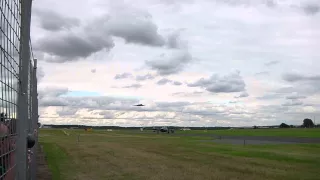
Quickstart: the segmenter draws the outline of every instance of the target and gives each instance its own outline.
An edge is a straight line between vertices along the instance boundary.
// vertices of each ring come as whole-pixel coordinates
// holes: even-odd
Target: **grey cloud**
[[[184,3],[192,3],[195,1],[193,0],[156,0],[162,3],[164,3],[170,5]]]
[[[299,100],[292,100],[292,101],[284,103],[284,104],[281,105],[283,106],[298,106],[303,105],[303,102]]]
[[[160,107],[179,107],[189,105],[192,103],[188,102],[184,101],[186,102],[159,102],[156,104]]]
[[[310,4],[303,5],[302,8],[304,12],[308,15],[314,15],[320,12],[320,5],[318,4],[314,4],[310,3]]]
[[[283,75],[283,79],[286,81],[291,82],[308,81],[319,81],[320,79],[320,75],[316,75],[310,76],[304,75],[297,73],[287,73]]]
[[[172,82],[172,81],[166,78],[164,78],[160,79],[157,83],[159,85],[164,85],[168,83]]]
[[[136,44],[152,46],[156,46],[160,47],[165,45],[165,39],[159,34],[157,25],[152,21],[152,16],[148,12],[135,8],[127,6],[122,4],[113,3],[109,8],[109,14],[101,18],[94,22],[97,26],[102,25],[103,30],[107,33],[113,36],[119,37],[125,40],[126,43],[132,43]]]
[[[219,109],[223,106],[212,106],[210,110],[208,109],[202,109],[188,108],[184,108],[184,112],[187,112],[194,115],[198,115],[212,117],[216,116],[219,117],[223,117],[223,115],[227,113],[227,110],[223,109]]]
[[[150,74],[145,74],[147,75],[140,75],[136,76],[136,80],[139,81],[151,80],[155,78],[154,76]]]
[[[146,61],[146,65],[152,69],[153,70],[157,71],[158,74],[162,75],[166,75],[175,74],[182,71],[188,63],[190,63],[192,59],[192,57],[189,53],[188,51],[179,51],[174,53],[170,56],[163,54],[153,60]]]
[[[177,86],[183,85],[182,84],[182,83],[178,81],[174,81],[167,78],[163,78],[159,80],[159,82],[158,80],[156,84],[161,85],[171,84]]]
[[[86,58],[93,54],[102,50],[108,51],[115,46],[114,45],[113,41],[109,36],[105,35],[100,35],[96,34],[96,35],[88,33],[80,34],[81,33],[76,34],[70,32],[59,35],[45,37],[41,39],[35,43],[35,50],[51,55],[52,56],[51,60],[50,58],[46,61],[62,63],[62,62],[78,60],[80,58]]]
[[[132,75],[131,73],[121,73],[123,74],[118,74],[113,78],[116,79],[125,79],[133,76]]]
[[[309,2],[291,1],[283,1],[283,2],[272,0],[214,0],[215,3],[222,4],[226,4],[232,6],[244,6],[251,7],[256,6],[263,5],[269,8],[281,7],[290,8],[296,8],[303,11],[305,14],[309,15],[313,15],[317,14],[320,10],[320,6],[318,2],[318,1]]]
[[[133,16],[117,18],[117,15],[105,18],[100,18],[92,22],[81,28],[79,32],[75,33],[68,31],[61,34],[57,34],[44,37],[35,43],[35,50],[41,53],[46,53],[52,56],[51,58],[47,58],[47,61],[54,62],[63,62],[77,60],[80,58],[86,58],[93,54],[102,50],[108,51],[114,47],[114,43],[111,36],[123,37],[127,43],[131,43],[155,46],[164,46],[166,41],[158,34],[156,25],[152,23],[150,19],[145,19]]]
[[[53,87],[45,87],[47,88],[39,89],[38,91],[39,93],[39,97],[40,99],[45,96],[52,97],[58,97],[62,95],[67,94],[69,92],[71,92],[67,89],[69,88]]]
[[[185,41],[181,40],[181,30],[182,32],[181,28],[180,30],[174,32],[170,34],[169,35],[166,44],[167,47],[172,49],[176,49],[179,51],[173,51],[173,54],[169,55],[165,54],[162,54],[157,58],[151,61],[146,61],[146,65],[150,67],[151,69],[155,70],[161,75],[168,75],[177,73],[183,70],[188,63],[192,60],[192,57],[188,50],[188,45],[187,41]],[[178,81],[173,85],[181,85]]]
[[[81,108],[91,109],[98,110],[125,110],[140,111],[144,111],[143,108],[136,108],[131,105],[133,105],[139,103],[139,100],[135,99],[127,99],[111,97],[101,96],[103,97],[71,97],[65,96],[61,97],[59,94],[57,97],[57,93],[52,93],[50,94],[46,94],[46,97],[41,99],[39,106],[43,107],[52,106],[67,106],[70,108],[78,109]],[[55,90],[50,90],[50,92],[51,92]]]
[[[122,87],[125,88],[136,88],[137,89],[142,87],[142,85],[140,84],[130,84],[132,85],[124,86]]]
[[[281,113],[288,110],[288,107],[283,106],[279,105],[262,105],[260,106],[259,106],[261,110],[260,111],[261,113],[266,114],[268,113],[273,114]]]
[[[188,47],[188,43],[187,41],[183,41],[181,38],[181,31],[183,30],[180,30],[176,31],[170,34],[169,35],[167,38],[167,46],[168,48],[177,49],[187,49]]]
[[[178,81],[173,81],[173,85],[179,86],[183,84],[182,83]]]
[[[188,93],[182,92],[175,92],[177,93],[173,93],[170,95],[175,96],[184,96]]]
[[[66,107],[65,109],[64,107],[56,111],[59,116],[72,116],[76,114],[78,110],[77,108],[70,108]]]
[[[215,3],[221,3],[226,4],[232,6],[253,6],[262,5],[266,6],[270,8],[273,8],[278,5],[276,1],[272,0],[221,0],[214,0]]]
[[[265,66],[270,66],[278,64],[280,61],[275,61],[277,60],[273,61],[270,61],[266,63],[265,62]]]
[[[195,91],[190,93],[184,92],[178,92],[170,94],[173,96],[187,97],[190,97],[202,95],[205,93],[200,91],[199,91]]]
[[[112,119],[116,118],[114,114],[112,112],[108,111],[103,111],[98,113],[100,114],[99,115],[103,116],[103,119]]]
[[[280,93],[266,93],[265,95],[258,97],[256,97],[256,99],[265,100],[269,100],[280,99],[284,97],[284,94]]]
[[[46,94],[44,88],[41,92],[46,96],[40,98],[41,100],[39,105],[42,107],[53,106],[68,106],[68,108],[78,109],[81,108],[91,109],[98,110],[105,110],[128,111],[163,111],[167,110],[171,112],[182,111],[183,106],[186,106],[190,104],[189,102],[156,102],[155,105],[148,105],[148,103],[146,107],[136,107],[132,105],[136,104],[141,102],[137,99],[128,99],[117,97],[109,97],[105,96],[99,97],[80,97],[60,96],[66,93],[66,88],[46,88],[48,93],[50,94]]]
[[[256,76],[268,75],[269,73],[270,72],[265,71],[261,72],[255,73]]]
[[[84,26],[79,28],[79,32],[65,31],[65,32],[53,35],[51,34],[40,39],[36,42],[34,50],[38,51],[38,56],[46,54],[51,55],[46,60],[50,62],[60,62],[73,61],[82,58],[86,58],[97,52],[99,52],[103,50],[110,51],[115,45],[112,38],[113,36],[123,38],[127,43],[131,43],[143,45],[163,47],[169,43],[158,33],[158,28],[152,21],[151,17],[146,17],[145,13],[140,13],[130,10],[127,12],[122,12],[123,8],[118,11],[113,9],[110,15],[102,17],[90,22]],[[46,29],[57,30],[67,26],[68,21],[74,22],[66,17],[64,22],[61,19],[61,23],[53,23],[56,26],[48,27]],[[171,45],[178,46],[178,40],[172,37],[170,43]],[[46,16],[60,16],[51,12],[46,14]],[[61,16],[55,20],[60,22]],[[49,21],[45,23],[51,23],[53,22]]]
[[[282,99],[284,98],[288,100],[296,100],[308,98],[305,96],[299,94],[307,94],[311,93],[311,94],[315,92],[315,89],[313,89],[308,86],[305,86],[300,88],[296,87],[287,87],[281,88],[271,91],[260,97],[256,97],[256,99],[265,100],[269,100]]]
[[[290,95],[285,98],[288,99],[293,100],[300,99],[304,99],[307,97],[305,96],[300,95],[296,94],[292,94],[294,95]]]
[[[44,78],[45,74],[43,68],[40,66],[37,67],[37,73],[36,71],[37,75],[37,81],[39,82]]]
[[[270,8],[277,6],[277,4],[275,0],[210,0],[210,2],[213,2],[219,4],[226,4],[232,6],[251,6],[264,5]],[[196,1],[192,0],[182,0],[184,1],[178,0],[158,0],[166,4],[173,5],[184,3],[193,3]]]
[[[274,93],[282,94],[291,93],[295,91],[295,88],[291,86],[287,87],[284,87],[274,90],[273,94]]]
[[[286,87],[274,90],[273,92],[275,93],[282,94],[283,97],[292,95],[292,93],[302,94],[304,95],[311,96],[320,92],[320,87],[318,83],[318,81],[308,81],[298,80],[300,81],[295,81],[293,85],[289,87]]]
[[[46,87],[46,88],[38,90],[39,96],[38,94],[39,102],[39,106],[47,107],[48,106],[65,106],[69,105],[67,103],[61,96],[66,94],[69,92],[68,88],[52,87]]]
[[[114,36],[123,38],[126,42],[127,43],[132,43],[144,45],[157,46],[163,46],[165,43],[164,38],[160,35],[158,34],[158,30],[157,26],[150,21],[137,21],[130,19],[125,20],[127,21],[122,22],[120,22],[116,19],[113,21],[108,23],[109,29],[108,27],[108,32],[112,35]]]
[[[205,89],[210,92],[217,93],[225,93],[240,92],[245,91],[245,86],[246,86],[244,81],[240,75],[240,72],[236,72],[229,75],[223,76],[222,77],[216,74],[213,75],[207,79],[203,78],[200,79],[193,83],[188,84],[189,87],[201,87]]]
[[[96,69],[91,69],[92,74],[93,73],[96,73]]]
[[[76,109],[87,109],[93,111],[105,111],[99,114],[105,117],[100,118],[86,117],[78,117],[79,121],[84,121],[89,118],[94,119],[119,119],[128,120],[133,119],[140,122],[145,121],[151,122],[153,124],[157,124],[159,119],[166,121],[170,119],[173,124],[179,121],[186,121],[199,118],[203,124],[205,120],[216,119],[215,127],[220,119],[233,124],[234,125],[238,125],[242,123],[246,124],[259,121],[261,123],[266,123],[275,122],[275,118],[274,114],[293,113],[295,112],[289,110],[300,104],[296,102],[284,104],[285,106],[280,105],[266,106],[259,106],[259,109],[254,110],[254,112],[250,112],[247,108],[236,104],[224,105],[217,105],[210,103],[170,102],[154,102],[152,105],[147,103],[145,107],[134,107],[133,104],[140,103],[139,99],[129,99],[101,96],[103,97],[76,97],[60,96],[58,99],[64,102],[65,108]],[[149,112],[156,113],[156,116],[148,116],[139,114],[138,112]],[[49,104],[53,105],[62,106],[52,102]],[[53,101],[57,99],[57,97],[51,97]],[[66,114],[73,114],[70,112],[62,112]],[[250,119],[250,122],[246,120],[244,119]],[[114,111],[119,115],[115,115]],[[42,108],[43,104],[40,104]]]
[[[91,23],[91,26],[97,26],[102,25],[104,32],[112,36],[118,37],[124,39],[126,43],[130,43],[158,47],[162,47],[166,46],[169,48],[176,49],[186,47],[187,43],[182,41],[180,38],[180,34],[181,30],[178,30],[171,34],[166,38],[159,33],[157,25],[153,22],[150,14],[146,12],[137,12],[136,10],[130,9],[122,10],[124,9],[119,9],[119,11],[115,12],[118,7],[115,8],[110,15],[102,17],[99,19]]]
[[[250,95],[246,92],[242,92],[240,95],[235,97],[236,98],[241,98],[248,97]]]
[[[265,0],[265,5],[268,7],[272,8],[276,6],[278,4],[273,0]]]
[[[157,25],[153,21],[152,16],[149,12],[137,8],[129,7],[120,3],[114,3],[115,6],[110,6],[110,15],[100,19],[105,22],[104,28],[111,34],[118,37],[122,38],[128,43],[133,43],[145,45],[162,47],[165,46],[175,49],[184,47],[185,43],[182,42],[180,38],[180,33],[181,29],[177,30],[173,33],[172,33],[167,37],[162,36],[158,31]]]
[[[174,33],[170,35],[169,34],[168,41],[167,43],[169,48],[178,48],[179,46],[178,37],[179,39],[179,33]]]
[[[63,99],[59,98],[45,97],[41,99],[39,99],[39,106],[45,107],[54,106],[66,106],[68,105],[67,102],[66,103]]]
[[[308,107],[313,107],[317,109],[319,109],[320,105],[320,104],[314,103],[304,103],[303,106],[305,107],[310,106]]]
[[[34,12],[36,16],[40,19],[40,24],[42,28],[47,30],[50,31],[59,31],[64,29],[68,30],[72,28],[72,27],[79,26],[80,24],[80,20],[76,18],[64,17],[64,16],[53,11],[47,9],[45,10],[40,9],[36,9],[32,12]]]

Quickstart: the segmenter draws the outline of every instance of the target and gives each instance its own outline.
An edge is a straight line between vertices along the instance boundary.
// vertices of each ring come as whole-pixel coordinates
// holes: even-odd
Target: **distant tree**
[[[281,123],[279,127],[282,128],[290,128],[290,126],[284,123]]]
[[[303,127],[309,128],[314,127],[314,124],[312,120],[308,118],[307,118],[303,120]]]

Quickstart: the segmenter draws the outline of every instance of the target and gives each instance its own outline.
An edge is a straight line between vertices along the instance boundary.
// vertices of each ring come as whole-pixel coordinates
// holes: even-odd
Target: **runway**
[[[227,135],[207,134],[188,133],[188,134],[176,132],[177,133],[171,134],[170,132],[170,136],[187,136],[208,137],[212,137],[212,140],[202,140],[209,142],[209,141],[214,142],[220,143],[235,144],[286,144],[295,144],[299,143],[310,144],[319,143],[320,145],[320,138],[300,137],[287,137],[267,136],[245,136]],[[143,133],[155,133],[153,132],[140,132]]]
[[[178,133],[174,135],[185,136],[198,136],[211,137],[214,139],[205,141],[209,141],[221,143],[240,144],[288,144],[305,143],[307,144],[320,143],[320,138],[299,137],[286,137],[266,136],[237,136],[225,135],[205,134],[180,134]]]

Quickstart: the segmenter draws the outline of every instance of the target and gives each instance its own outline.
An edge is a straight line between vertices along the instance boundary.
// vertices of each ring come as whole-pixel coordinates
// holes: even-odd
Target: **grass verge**
[[[41,144],[46,155],[46,158],[48,165],[49,168],[52,173],[52,179],[55,180],[59,180],[64,179],[63,174],[63,169],[65,164],[68,163],[68,157],[66,153],[55,143],[49,142],[41,142]]]
[[[65,130],[71,135],[67,136],[60,130],[41,130],[40,135],[40,140],[44,145],[44,149],[48,159],[49,166],[53,173],[55,179],[67,180],[71,179],[84,180],[90,179],[95,180],[101,180],[108,179],[113,180],[140,179],[157,180],[168,179],[185,180],[200,179],[205,180],[217,179],[221,180],[228,179],[245,179],[249,180],[270,179],[279,180],[318,179],[318,173],[320,169],[320,145],[316,144],[255,145],[232,145],[201,141],[209,137],[183,136],[172,136],[169,134],[146,134],[97,131],[87,132],[81,131]],[[80,138],[78,143],[78,134],[81,133]]]

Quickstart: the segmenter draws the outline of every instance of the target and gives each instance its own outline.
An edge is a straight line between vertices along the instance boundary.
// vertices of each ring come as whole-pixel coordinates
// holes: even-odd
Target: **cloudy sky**
[[[190,126],[237,126],[272,125],[284,122],[291,124],[301,124],[304,118],[320,117],[320,77],[319,49],[320,45],[320,1],[314,0],[114,0],[42,0],[33,2],[31,34],[34,52],[39,61],[39,91],[40,121],[44,124],[71,124],[137,126],[169,125]],[[144,103],[144,107],[132,106],[138,103]]]

